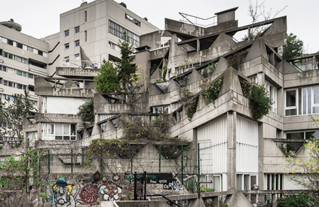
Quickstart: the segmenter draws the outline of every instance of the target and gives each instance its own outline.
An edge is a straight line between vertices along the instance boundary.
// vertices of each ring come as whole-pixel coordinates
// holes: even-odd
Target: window
[[[76,40],[75,43],[75,47],[78,47],[80,45],[80,41],[78,40]]]
[[[286,103],[285,112],[286,116],[297,115],[302,115],[319,113],[319,86],[313,86],[311,87],[307,87],[289,90],[288,89],[285,93],[286,97],[285,98]]]
[[[84,15],[85,22],[87,22],[87,10],[86,12],[85,10]]]
[[[65,44],[65,50],[68,50],[69,48],[69,43]]]
[[[39,55],[43,56],[43,52],[39,50],[38,51],[38,55]]]
[[[131,22],[138,26],[140,26],[140,22],[134,18],[127,14],[125,14],[125,18]]]
[[[69,56],[68,56],[64,58],[64,60],[67,64],[69,61]]]
[[[112,42],[109,41],[109,47],[115,50],[120,51],[121,51],[120,47],[116,44]]]
[[[7,41],[7,45],[8,44],[12,46],[13,46],[13,41],[8,39]]]
[[[139,45],[139,36],[138,36],[130,31],[119,25],[110,20],[109,21],[109,33],[110,33],[120,38],[122,38],[125,32],[128,38],[129,43],[130,43],[138,47]]]
[[[277,113],[277,88],[273,85],[267,81],[266,82],[265,87],[269,94],[268,93],[269,97],[273,103],[272,108],[271,106],[271,111],[275,113]]]
[[[38,50],[34,48],[33,49],[33,53],[38,54]]]
[[[68,37],[69,35],[69,30],[65,30],[64,33],[65,37]]]
[[[75,34],[79,33],[80,31],[79,25],[78,27],[75,27]]]
[[[251,81],[257,84],[258,84],[258,82],[257,75],[253,75],[255,76],[251,76],[250,79]]]
[[[23,45],[20,43],[16,43],[17,45],[15,46],[21,49],[23,48]]]
[[[292,90],[286,91],[286,95],[285,99],[286,105],[285,104],[286,108],[285,113],[286,116],[297,115],[297,100],[298,90],[296,89],[294,90]]]
[[[87,42],[87,31],[85,31],[85,42]]]
[[[80,55],[79,54],[75,54],[75,60],[80,60]]]

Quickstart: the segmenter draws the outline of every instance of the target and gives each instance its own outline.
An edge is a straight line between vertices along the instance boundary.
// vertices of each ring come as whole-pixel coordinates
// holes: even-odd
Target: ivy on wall
[[[216,81],[212,82],[205,83],[207,82],[207,81],[202,85],[201,86],[203,90],[202,94],[204,98],[208,104],[213,102],[215,105],[215,101],[218,97],[220,91],[222,87],[223,81],[223,76]]]
[[[262,118],[263,116],[268,114],[271,107],[273,103],[269,96],[269,93],[264,86],[255,85],[248,81],[241,79],[240,81],[244,97],[248,98],[249,100],[249,106],[253,116],[253,118],[257,120]]]

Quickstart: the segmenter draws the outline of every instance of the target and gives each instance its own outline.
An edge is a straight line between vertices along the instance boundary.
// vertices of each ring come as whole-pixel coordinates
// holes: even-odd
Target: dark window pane
[[[318,130],[314,131],[306,132],[306,139],[316,139],[314,138],[319,139],[319,131]]]
[[[296,91],[294,90],[292,91],[286,91],[286,107],[295,106],[296,106]]]
[[[291,110],[286,110],[285,112],[285,116],[297,115],[297,109],[289,109]]]

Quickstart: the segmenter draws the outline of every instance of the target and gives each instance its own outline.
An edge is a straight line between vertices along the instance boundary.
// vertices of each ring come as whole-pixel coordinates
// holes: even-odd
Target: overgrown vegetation
[[[123,134],[121,138],[115,139],[106,139],[102,138],[98,139],[93,139],[87,149],[85,154],[88,159],[86,160],[85,165],[87,167],[91,167],[92,160],[95,158],[100,159],[102,152],[104,156],[115,158],[121,158],[125,159],[136,156],[135,155],[147,143],[164,142],[171,143],[171,145],[189,145],[190,143],[185,139],[173,137],[168,136],[168,132],[170,127],[169,116],[164,114],[159,116],[155,119],[148,123],[135,122],[130,120],[120,120],[121,127],[123,128]],[[167,146],[162,146],[165,147],[171,151],[170,154],[174,154],[176,151],[175,147]]]
[[[237,52],[232,55],[228,56],[227,59],[228,67],[233,67],[233,68],[238,70],[242,65],[248,53],[248,50],[242,50],[244,51]]]
[[[129,39],[124,33],[123,41],[119,41],[119,46],[121,50],[121,57],[118,61],[113,63],[103,60],[103,64],[102,64],[98,75],[93,79],[96,84],[96,91],[100,93],[109,93],[124,94],[128,95],[128,99],[132,101],[138,98],[133,94],[139,93],[140,89],[144,84],[139,73],[137,73],[138,67],[130,63],[134,62],[135,56],[131,54],[135,53],[134,52],[134,47],[129,43]]]
[[[209,80],[204,80],[204,84],[202,85],[201,86],[203,90],[203,92],[202,94],[204,98],[208,104],[213,102],[215,105],[215,101],[218,97],[220,91],[222,87],[223,81],[223,76],[217,80],[213,82],[211,82],[205,83]]]
[[[243,93],[244,96],[249,99],[249,106],[253,116],[253,118],[257,120],[262,118],[263,116],[268,114],[271,107],[273,103],[269,96],[269,92],[263,86],[255,85],[248,81],[241,79],[240,81]]]
[[[77,115],[81,116],[82,123],[83,122],[90,122],[91,124],[94,123],[94,118],[95,120],[94,113],[94,105],[92,97],[91,99],[86,100],[85,103],[78,107],[79,111]]]
[[[163,68],[162,80],[165,81],[166,81],[166,75],[168,71],[170,71],[170,69],[168,69],[165,65]]]
[[[31,116],[34,112],[38,111],[37,110],[30,99],[29,93],[25,90],[23,94],[16,94],[12,95],[13,100],[12,101],[0,98],[0,133],[0,137],[7,137],[11,139],[14,138],[22,139],[24,138],[22,130],[23,122],[24,120],[27,116]]]
[[[284,47],[283,57],[285,60],[289,60],[295,57],[302,55],[302,54],[304,51],[303,45],[303,41],[298,38],[297,37],[297,36],[292,33],[291,32],[288,36],[287,34],[287,43]]]
[[[214,63],[212,63],[206,67],[203,71],[203,75],[205,78],[208,77],[213,74],[214,71],[216,67],[216,64]]]
[[[308,194],[303,194],[301,193],[297,195],[292,195],[281,198],[278,199],[277,203],[277,207],[308,207],[319,206],[319,203],[317,198]]]
[[[99,70],[99,74],[94,78],[94,82],[96,83],[96,91],[99,93],[104,93],[121,92],[121,90],[119,78],[117,74],[117,69],[112,63],[108,61],[106,63],[105,59],[104,59]]]
[[[249,105],[254,119],[255,118],[257,120],[262,118],[263,116],[268,114],[271,107],[273,103],[271,99],[269,98],[268,91],[262,86],[254,86],[256,85],[252,86],[251,93],[249,97]]]
[[[191,121],[193,116],[197,109],[198,98],[199,97],[195,98],[187,104],[186,104],[185,108],[186,106],[186,113],[189,121]]]

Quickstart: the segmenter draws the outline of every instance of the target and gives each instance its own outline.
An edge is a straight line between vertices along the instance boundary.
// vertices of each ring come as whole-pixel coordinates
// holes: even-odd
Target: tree
[[[93,99],[87,99],[85,103],[78,107],[79,111],[77,115],[81,116],[82,123],[83,122],[87,122],[94,123],[95,118],[94,115],[94,104]]]
[[[318,194],[319,188],[319,181],[318,183],[319,177],[319,141],[316,137],[311,140],[306,140],[306,143],[304,145],[307,157],[300,158],[290,151],[286,161],[291,164],[291,168],[288,171],[289,174],[291,174],[290,179],[307,189],[310,190],[310,195],[311,193],[319,204],[319,198]],[[319,120],[312,117],[313,121],[317,126]],[[297,171],[301,171],[301,174],[296,174]]]
[[[303,45],[303,41],[296,37],[298,36],[294,35],[292,34],[294,33],[289,33],[291,34],[287,35],[287,43],[285,47],[284,45],[284,50],[283,57],[285,60],[289,60],[295,57],[302,55],[302,54],[304,50]]]
[[[258,23],[261,17],[263,21],[265,21],[274,18],[282,11],[287,7],[288,6],[286,6],[279,10],[273,15],[272,14],[272,9],[266,10],[265,2],[268,0],[264,0],[260,3],[256,0],[254,4],[251,0],[250,0],[248,10],[249,13],[248,14],[252,19],[252,24]],[[258,26],[260,27],[255,27],[250,29],[249,38],[246,34],[245,36],[242,40],[254,39],[264,32],[269,26]]]
[[[0,124],[1,122],[0,135],[3,137],[23,139],[22,125],[25,118],[35,112],[36,112],[36,109],[33,104],[29,97],[29,93],[25,90],[23,94],[14,94],[12,97],[13,102],[8,99],[4,99],[4,100],[0,98],[0,109],[1,107],[0,116]]]
[[[117,72],[117,68],[113,66],[113,65],[111,62],[103,60],[103,62],[100,68],[99,73],[94,79],[94,81],[96,84],[96,91],[99,93],[106,93],[119,92],[120,90],[120,85],[119,78]]]
[[[24,119],[36,112],[36,108],[34,107],[33,102],[29,99],[29,95],[27,91],[22,94],[13,94],[11,101],[8,99],[0,99],[0,121],[1,125],[0,132],[0,137],[7,137],[10,139],[18,139],[21,143],[20,147],[16,149],[20,155],[19,157],[13,156],[6,157],[6,160],[0,162],[0,201],[0,205],[11,206],[29,206],[28,193],[29,180],[32,180],[33,185],[37,186],[41,183],[38,168],[40,163],[39,160],[42,154],[37,152],[35,149],[31,149],[29,145],[31,141],[24,137],[23,134],[22,127]],[[4,193],[4,190],[18,190],[23,190],[22,194],[12,193]]]
[[[102,93],[115,93],[119,95],[124,95],[130,94],[129,98],[134,99],[139,96],[132,95],[139,92],[139,90],[143,85],[140,74],[137,73],[138,66],[130,64],[134,61],[135,57],[133,54],[134,52],[134,47],[129,43],[129,39],[124,33],[123,41],[119,41],[119,46],[121,49],[121,58],[117,61],[113,63],[108,62],[104,61],[99,71],[99,75],[94,78],[96,84],[96,88],[97,92]]]

